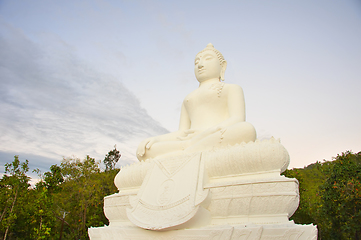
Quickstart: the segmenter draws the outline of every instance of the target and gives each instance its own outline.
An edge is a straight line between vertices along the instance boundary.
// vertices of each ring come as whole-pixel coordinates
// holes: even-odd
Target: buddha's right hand
[[[157,142],[157,138],[153,137],[154,138],[150,138],[146,139],[140,143],[137,150],[137,154],[139,157],[143,157],[147,149],[148,151],[154,143]]]

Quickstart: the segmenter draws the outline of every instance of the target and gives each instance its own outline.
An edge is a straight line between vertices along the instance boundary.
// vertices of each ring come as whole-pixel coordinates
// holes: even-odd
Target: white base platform
[[[256,225],[252,224],[248,225],[234,225],[236,226],[224,225],[210,226],[197,229],[171,230],[169,231],[155,231],[147,230],[134,226],[108,226],[88,229],[89,235],[91,240],[185,240],[183,239],[192,240],[269,240],[317,240],[317,228],[313,225],[298,225],[291,222],[289,224],[269,225]]]
[[[317,227],[313,225],[298,225],[288,220],[298,207],[299,201],[298,181],[279,175],[289,164],[289,155],[283,146],[276,140],[272,139],[266,141],[243,144],[222,149],[202,153],[199,166],[204,162],[204,168],[199,167],[198,175],[192,174],[194,167],[185,168],[192,163],[199,163],[190,156],[144,161],[122,169],[114,181],[120,192],[104,198],[104,212],[110,223],[109,226],[88,229],[90,240],[176,240],[180,239],[197,240],[263,240],[267,239],[280,240],[317,240]],[[193,199],[194,203],[191,207],[199,205],[199,210],[192,218],[167,228],[166,223],[176,220],[182,211],[177,212],[183,202],[178,199]],[[183,198],[174,196],[173,192],[184,191],[182,187],[188,179],[177,179],[178,175],[188,175],[190,179],[196,180],[185,189],[194,189],[187,194],[194,197]],[[140,219],[148,225],[143,227],[127,213],[138,204],[144,206]],[[200,204],[197,200],[199,186],[208,193],[206,198],[202,200]],[[154,175],[158,183],[148,188],[149,178]],[[156,226],[157,221],[167,219],[167,221],[159,225],[163,228],[150,228]],[[147,195],[149,199],[143,200],[144,189],[151,190]],[[159,203],[159,200],[171,199],[171,203]],[[161,214],[153,214],[153,209],[160,209]],[[166,185],[171,179],[174,184]],[[164,185],[164,191],[157,191]],[[162,209],[170,210],[170,215]],[[168,177],[164,179],[159,180],[163,175]],[[156,173],[153,166],[158,166]],[[204,215],[199,215],[201,208]],[[181,173],[185,169],[187,174]],[[205,168],[206,175],[202,174]]]

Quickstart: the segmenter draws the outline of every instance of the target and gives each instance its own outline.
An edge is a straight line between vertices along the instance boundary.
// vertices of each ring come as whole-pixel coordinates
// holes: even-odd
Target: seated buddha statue
[[[292,215],[298,203],[297,180],[283,184],[281,190],[276,186],[278,182],[289,181],[279,174],[288,167],[289,156],[285,148],[274,138],[262,141],[256,141],[256,132],[253,126],[245,120],[245,102],[242,88],[237,85],[223,83],[227,63],[221,53],[214,48],[212,44],[208,44],[206,48],[196,55],[194,71],[199,84],[198,88],[186,96],[182,103],[179,130],[174,132],[146,139],[139,144],[137,155],[140,162],[122,168],[113,181],[120,192],[107,198],[104,210],[109,220],[116,224],[131,223],[141,228],[156,231],[160,231],[202,228],[208,226],[235,223],[243,224],[257,219],[263,223],[273,222],[281,216],[284,222],[288,222],[288,216]],[[283,199],[283,189],[289,189],[291,194]],[[269,214],[268,219],[264,220],[258,217]],[[260,191],[269,193],[266,198]],[[256,213],[253,209],[260,209]]]
[[[255,141],[256,137],[256,132],[253,126],[249,123],[245,121],[245,102],[242,88],[237,85],[224,83],[224,76],[227,64],[222,54],[210,43],[207,47],[196,55],[194,66],[195,76],[199,83],[199,87],[195,90],[186,96],[182,104],[181,111],[179,130],[174,132],[146,139],[139,144],[136,155],[139,160],[153,159],[159,157],[171,156],[172,157],[182,154],[186,154],[214,149],[246,142]]]

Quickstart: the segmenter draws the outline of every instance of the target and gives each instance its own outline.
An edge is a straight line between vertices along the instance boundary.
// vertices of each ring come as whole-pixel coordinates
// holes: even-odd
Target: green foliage
[[[30,178],[26,174],[29,169],[28,164],[28,160],[22,163],[16,155],[13,162],[5,164],[5,174],[0,181],[0,228],[0,234],[4,240],[10,238],[14,235],[21,236],[25,237],[22,239],[27,239],[27,227],[23,220],[27,218],[26,212],[23,209],[26,204],[29,200],[29,182]]]
[[[300,224],[306,224],[313,223],[318,226],[319,234],[319,239],[361,239],[361,183],[361,152],[355,154],[350,152],[345,152],[338,156],[332,161],[317,162],[302,169],[298,169],[286,170],[283,175],[293,178],[297,178],[299,182],[300,198],[300,202],[299,207],[291,219]]]
[[[106,167],[106,170],[104,171],[109,171],[114,169],[116,164],[120,158],[121,157],[120,150],[119,152],[116,148],[116,146],[114,146],[114,149],[110,151],[106,154],[106,156],[103,161]]]
[[[63,235],[65,239],[88,239],[87,232],[88,227],[93,226],[102,226],[109,223],[103,213],[103,200],[104,196],[109,195],[116,192],[116,188],[113,183],[113,180],[118,170],[114,170],[105,172],[101,172],[99,165],[101,163],[88,156],[82,161],[79,159],[64,159],[61,165],[62,172],[65,180],[61,185],[61,190],[54,194],[55,203],[59,208],[68,213],[66,217],[66,224]],[[58,218],[61,218],[61,212],[58,210]]]
[[[337,156],[333,162],[332,167],[327,170],[328,179],[320,186],[320,190],[322,193],[322,204],[320,208],[321,213],[325,220],[326,224],[322,225],[323,229],[323,235],[328,239],[361,239],[361,152],[354,154],[349,151]]]
[[[296,223],[300,223],[309,224],[314,222],[314,218],[311,216],[311,212],[310,209],[312,205],[312,203],[310,200],[310,194],[308,194],[312,191],[308,191],[307,187],[308,183],[305,179],[304,173],[303,169],[295,169],[291,170],[287,170],[281,174],[283,175],[290,178],[295,178],[298,180],[299,184],[299,191],[304,194],[300,194],[300,201],[299,206],[297,210],[291,218],[292,221],[293,219]]]
[[[83,160],[75,158],[70,158],[64,159],[60,165],[52,165],[49,172],[41,174],[39,170],[35,170],[42,179],[31,189],[29,182],[30,178],[25,174],[29,171],[27,159],[24,163],[20,163],[18,156],[15,156],[14,161],[5,165],[5,174],[0,181],[0,239],[59,239],[60,235],[64,239],[89,239],[87,232],[88,227],[103,226],[109,222],[104,215],[103,210],[103,198],[108,195],[115,193],[117,190],[113,183],[114,177],[120,169],[110,169],[103,171],[99,168],[100,163],[88,156]]]
[[[30,219],[31,229],[29,230],[31,234],[30,233],[31,239],[50,239],[52,231],[52,227],[56,224],[56,220],[54,216],[52,211],[53,205],[53,198],[46,187],[41,186],[36,188],[31,191],[32,198],[32,204],[27,204],[30,209],[26,209],[31,212]]]

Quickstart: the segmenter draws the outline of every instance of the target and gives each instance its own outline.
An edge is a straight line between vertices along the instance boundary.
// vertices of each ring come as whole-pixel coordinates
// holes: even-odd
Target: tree
[[[36,185],[34,189],[32,189],[32,209],[30,210],[31,214],[32,234],[32,239],[49,239],[50,236],[56,239],[60,236],[59,229],[59,222],[56,220],[60,220],[58,212],[58,206],[54,202],[54,194],[61,190],[61,185],[64,181],[63,175],[61,171],[61,167],[55,164],[50,167],[50,172],[46,172],[43,174],[41,174],[39,169],[34,170],[35,173],[36,171],[41,179]]]
[[[63,211],[67,211],[66,222],[63,233],[64,239],[88,239],[87,230],[90,227],[104,226],[104,224],[108,224],[108,221],[104,215],[103,210],[103,198],[106,196],[116,192],[117,190],[113,182],[115,176],[118,171],[117,169],[102,172],[99,166],[101,163],[88,156],[83,160],[72,158],[64,159],[60,165],[62,176],[64,177],[64,181],[60,186],[60,190],[54,193],[54,204],[58,206]],[[57,214],[58,219],[63,219],[59,211]]]
[[[48,190],[53,191],[57,191],[60,185],[60,184],[64,182],[64,178],[61,171],[61,167],[55,164],[50,167],[50,172],[45,172],[44,175],[44,180],[45,186]]]
[[[15,226],[19,229],[21,235],[21,228],[18,228],[19,226],[23,226],[22,222],[17,220],[24,218],[23,204],[25,204],[28,193],[28,189],[30,185],[28,182],[30,178],[26,174],[29,169],[28,164],[28,160],[22,163],[21,163],[17,155],[16,157],[15,155],[13,163],[5,163],[5,174],[0,181],[0,201],[1,205],[0,214],[0,231],[3,236],[3,239],[6,240],[13,230],[15,230]]]
[[[306,224],[313,223],[314,219],[312,215],[311,215],[309,198],[306,186],[307,184],[306,177],[304,171],[304,169],[294,169],[290,170],[287,170],[281,174],[289,178],[295,178],[298,180],[299,184],[300,201],[299,204],[297,211],[294,213],[290,219],[295,221],[295,223],[299,223]]]
[[[327,172],[328,177],[324,184],[320,187],[322,198],[321,214],[324,219],[324,224],[321,225],[323,230],[322,235],[327,239],[361,239],[361,152],[355,154],[349,151],[337,156],[334,160],[332,166]]]
[[[295,223],[302,224],[308,224],[312,223],[318,225],[318,231],[319,239],[322,239],[323,234],[325,229],[329,227],[325,218],[321,210],[322,204],[322,197],[323,193],[320,189],[320,186],[324,184],[328,177],[329,171],[333,164],[333,162],[329,161],[325,161],[321,162],[317,161],[316,163],[311,164],[306,167],[302,169],[295,169],[287,170],[282,174],[287,177],[296,178],[299,182],[299,186],[300,200],[299,207],[291,218]]]
[[[30,234],[29,239],[50,239],[50,237],[54,237],[54,228],[56,223],[56,219],[54,216],[53,211],[54,207],[53,203],[54,203],[52,194],[48,190],[45,186],[39,185],[37,184],[36,188],[30,191],[30,197],[31,201],[27,205],[28,207],[27,212],[30,213],[28,219],[26,219],[31,228],[30,229]]]
[[[109,151],[106,155],[106,156],[103,161],[106,167],[106,170],[104,171],[109,171],[115,168],[116,163],[117,163],[121,156],[120,152],[116,149],[116,145],[115,145],[113,150]]]
[[[75,158],[70,158],[64,159],[60,165],[52,165],[49,171],[41,174],[39,170],[35,170],[41,179],[34,187],[30,187],[29,178],[26,174],[29,169],[27,160],[21,163],[16,155],[13,162],[5,164],[5,173],[0,180],[0,239],[19,239],[23,240],[42,239],[82,239],[88,239],[87,229],[92,226],[95,227],[102,226],[109,223],[103,212],[103,198],[108,195],[115,193],[117,189],[114,184],[114,177],[120,169],[109,169],[103,172],[100,168],[100,162],[88,156],[82,160]],[[115,148],[111,153],[120,155]]]

